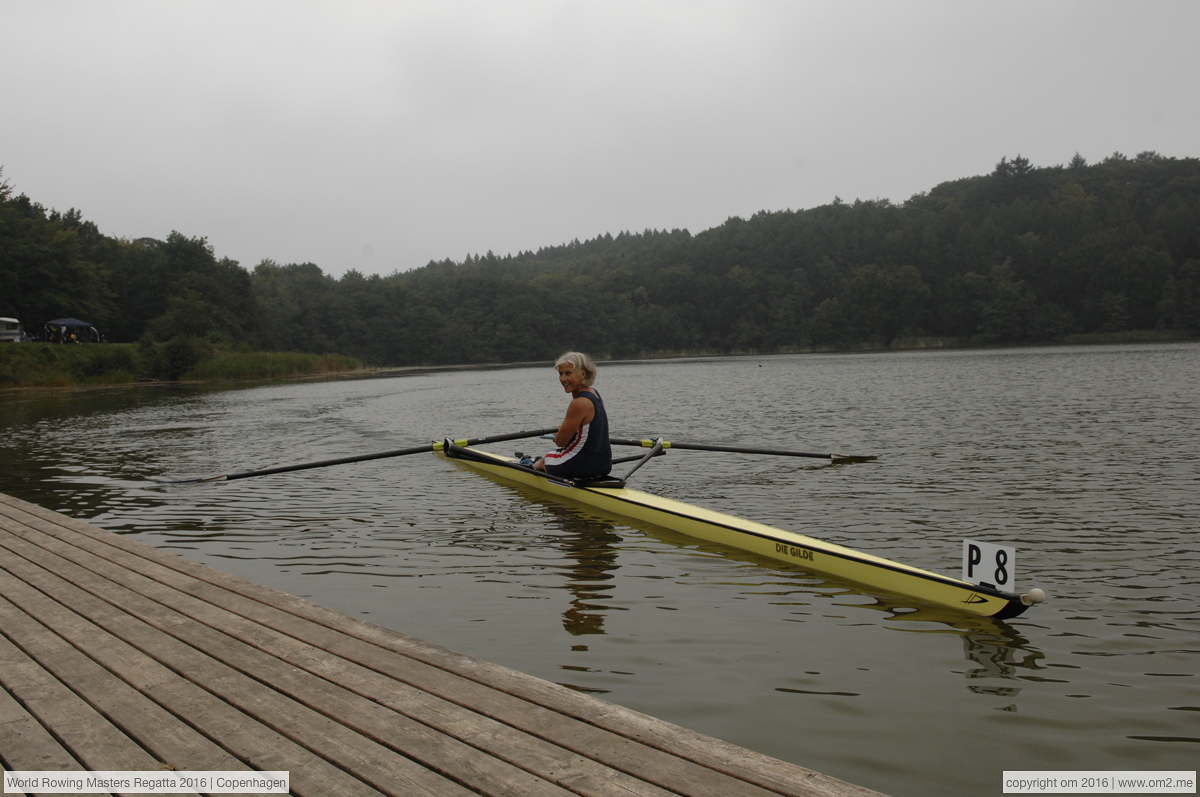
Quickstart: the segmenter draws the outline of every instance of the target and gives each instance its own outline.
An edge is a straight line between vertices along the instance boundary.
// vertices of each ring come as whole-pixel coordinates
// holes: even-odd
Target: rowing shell
[[[565,481],[516,464],[515,459],[480,450],[436,443],[434,448],[465,465],[509,481],[532,487],[557,498],[589,505],[611,514],[662,526],[685,535],[733,547],[798,566],[807,571],[827,575],[883,591],[974,614],[1002,619],[1015,617],[1041,598],[1021,595],[977,585],[792,532],[670,499],[620,486],[600,486],[594,483]]]

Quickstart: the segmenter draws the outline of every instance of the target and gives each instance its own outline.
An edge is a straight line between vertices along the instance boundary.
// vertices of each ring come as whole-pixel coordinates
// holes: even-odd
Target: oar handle
[[[559,430],[557,426],[552,428],[475,438],[449,440],[456,446],[464,447],[474,445],[481,445],[518,439],[532,438],[555,433]],[[440,451],[444,449],[445,440],[433,442],[431,450]]]
[[[863,462],[876,460],[876,456],[855,456],[826,453],[813,453],[761,448],[750,448],[714,445],[680,443],[663,440],[661,444],[664,449],[674,448],[678,449],[766,455],[799,457],[823,459],[835,462]],[[610,444],[617,445],[637,446],[649,448],[654,446],[657,441],[653,439],[610,438]]]

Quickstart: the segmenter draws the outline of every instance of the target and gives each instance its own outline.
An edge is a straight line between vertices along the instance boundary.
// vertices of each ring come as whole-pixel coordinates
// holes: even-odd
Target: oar
[[[672,448],[679,449],[782,456],[803,457],[829,460],[833,463],[867,462],[876,460],[878,456],[856,456],[836,454],[823,454],[761,448],[748,448],[728,446],[680,443],[661,440],[662,446],[666,450]],[[646,439],[610,438],[610,444],[652,448],[657,440]]]
[[[445,441],[436,441],[419,446],[364,455],[353,456],[294,465],[277,467],[223,475],[174,481],[165,481],[160,483],[173,484],[194,483],[216,481],[226,481],[309,469],[372,460],[443,450]],[[556,432],[556,428],[500,435],[451,441],[456,445],[463,446],[477,445],[525,438],[538,437],[549,432]]]
[[[623,477],[623,481],[628,481],[636,471],[652,458],[664,453],[664,443],[660,440],[654,440],[651,444],[650,450],[640,458],[636,465]]]

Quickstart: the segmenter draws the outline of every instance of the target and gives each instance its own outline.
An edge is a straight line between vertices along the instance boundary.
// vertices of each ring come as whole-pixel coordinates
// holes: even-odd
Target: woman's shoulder
[[[589,388],[582,391],[572,400],[572,404],[576,404],[576,402],[581,402],[580,406],[584,406],[589,411],[594,411],[598,413],[605,413],[604,404],[598,392],[593,388]]]
[[[570,403],[570,407],[583,412],[589,416],[599,407],[603,406],[598,394],[590,390],[582,390],[573,397]]]

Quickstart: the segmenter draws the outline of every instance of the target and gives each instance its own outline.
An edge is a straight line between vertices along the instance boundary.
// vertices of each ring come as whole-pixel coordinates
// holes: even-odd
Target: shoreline
[[[62,345],[42,343],[20,343],[0,348],[0,391],[13,390],[108,387],[137,385],[194,384],[322,377],[333,374],[340,376],[371,371],[359,359],[335,354],[312,354],[289,352],[227,351],[207,343],[201,345],[185,340],[161,345],[129,344],[102,344]]]
[[[645,352],[633,357],[615,358],[599,355],[598,362],[619,363],[659,360],[788,355],[795,354],[859,354],[924,351],[957,351],[1167,343],[1185,343],[1199,339],[1184,330],[1138,330],[1118,333],[1087,333],[1068,336],[1060,340],[1034,343],[972,343],[953,338],[922,337],[898,339],[886,346],[863,344],[848,348],[787,346],[771,351],[748,349],[718,351],[705,349]],[[134,379],[127,381],[86,381],[67,384],[20,384],[0,387],[0,395],[34,391],[60,391],[144,387],[185,386],[191,387],[317,380],[367,379],[431,372],[489,370],[548,365],[553,360],[366,367],[352,370],[255,377],[164,380]]]
[[[648,352],[637,357],[608,359],[612,362],[636,360],[732,356],[768,356],[778,354],[844,354],[919,351],[932,350],[977,350],[1039,348],[1071,346],[1138,344],[1185,342],[1200,339],[1185,330],[1133,330],[1114,333],[1081,333],[1050,341],[990,343],[965,341],[958,338],[940,337],[921,337],[899,338],[886,345],[881,344],[863,343],[848,347],[828,346],[783,346],[775,350],[737,349],[727,351],[699,350]]]
[[[128,381],[102,381],[52,385],[17,385],[0,387],[0,395],[26,391],[63,391],[130,388],[138,387],[153,388],[179,386],[186,387],[232,385],[242,383],[286,382],[307,380],[365,378],[373,376],[379,369],[372,368],[353,371],[331,372],[316,374],[299,374],[284,376],[264,376],[260,378],[174,380],[135,379]]]

